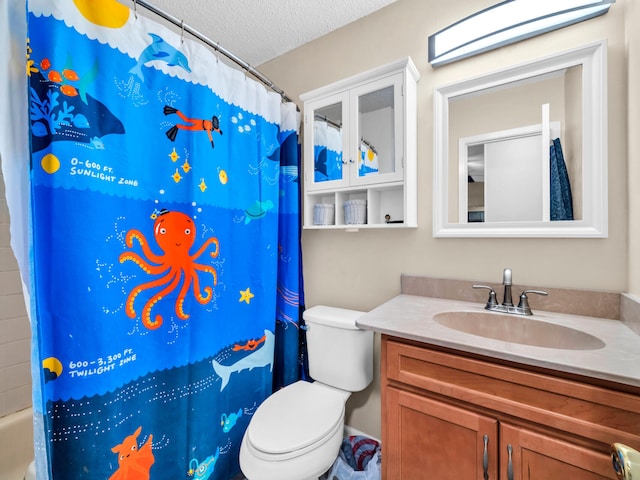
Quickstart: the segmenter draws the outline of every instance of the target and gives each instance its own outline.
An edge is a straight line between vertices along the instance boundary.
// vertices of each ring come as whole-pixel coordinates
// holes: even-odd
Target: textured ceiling
[[[179,19],[249,64],[256,66],[354,21],[392,3],[397,0],[179,0],[146,0],[151,4]],[[138,6],[140,12],[153,18],[155,15]],[[119,0],[122,4],[127,4],[127,0]]]

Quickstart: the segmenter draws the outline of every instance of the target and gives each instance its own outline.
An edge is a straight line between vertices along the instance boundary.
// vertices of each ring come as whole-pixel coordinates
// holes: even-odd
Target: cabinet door
[[[305,105],[305,137],[304,148],[305,170],[305,186],[307,190],[317,190],[330,189],[349,185],[349,136],[350,124],[348,115],[349,97],[348,91],[324,97],[318,100],[312,101]]]
[[[403,74],[395,74],[360,86],[352,90],[350,98],[351,126],[352,135],[349,150],[349,162],[352,186],[397,181],[402,181],[404,177],[403,167],[404,147],[404,105],[402,93]]]
[[[438,401],[387,386],[385,393],[385,417],[383,421],[383,478],[387,480],[478,480],[497,479],[498,463],[498,425],[496,420]]]
[[[548,435],[538,433],[503,423],[500,427],[501,448],[500,455],[500,478],[507,480],[563,480],[570,479],[591,480],[616,479],[609,455],[566,442]]]

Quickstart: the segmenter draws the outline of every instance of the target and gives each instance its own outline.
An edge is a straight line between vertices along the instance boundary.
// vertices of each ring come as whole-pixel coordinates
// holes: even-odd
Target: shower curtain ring
[[[136,19],[138,18],[137,13],[137,0],[133,0],[134,12],[134,16]]]
[[[181,43],[184,43],[184,20],[181,20]]]

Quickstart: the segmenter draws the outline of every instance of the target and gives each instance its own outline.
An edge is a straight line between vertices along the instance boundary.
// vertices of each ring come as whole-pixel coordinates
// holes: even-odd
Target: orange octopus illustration
[[[143,291],[163,287],[144,304],[140,319],[147,329],[157,329],[164,322],[160,313],[152,319],[152,310],[155,305],[177,288],[184,277],[175,305],[176,315],[182,320],[188,319],[189,315],[184,312],[183,307],[186,296],[192,284],[195,298],[202,305],[209,303],[213,296],[213,287],[208,285],[204,287],[204,295],[201,291],[198,272],[210,273],[213,277],[213,286],[217,285],[217,272],[212,266],[195,263],[213,243],[215,250],[209,254],[214,259],[219,255],[219,240],[214,237],[208,238],[195,254],[188,253],[196,240],[196,230],[193,219],[181,212],[163,210],[156,219],[154,225],[154,237],[163,254],[157,255],[151,250],[145,237],[140,231],[133,229],[127,232],[125,240],[128,247],[133,248],[134,239],[140,243],[144,257],[136,253],[128,251],[120,254],[119,262],[132,261],[142,268],[145,273],[162,277],[142,284],[131,290],[126,301],[126,315],[131,318],[137,317],[134,305],[136,299]]]

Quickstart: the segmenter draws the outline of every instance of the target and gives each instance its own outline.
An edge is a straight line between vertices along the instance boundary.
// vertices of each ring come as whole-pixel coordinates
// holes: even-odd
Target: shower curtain
[[[257,407],[276,387],[298,379],[298,325],[302,300],[299,234],[298,115],[294,104],[282,104],[281,97],[219,61],[211,51],[112,0],[27,0],[26,70],[31,153],[30,170],[29,273],[33,341],[34,401],[38,478],[104,480],[229,479],[239,472],[238,453],[244,431]]]

